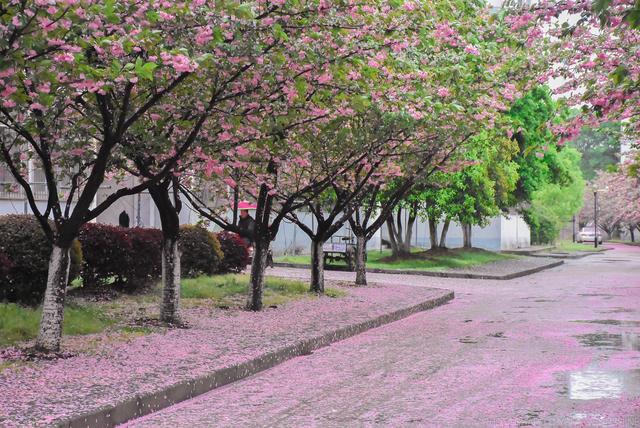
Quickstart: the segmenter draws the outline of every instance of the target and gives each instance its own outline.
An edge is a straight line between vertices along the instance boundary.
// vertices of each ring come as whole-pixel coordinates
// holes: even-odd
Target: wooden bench
[[[351,238],[347,237],[332,237],[330,242],[325,243],[323,246],[324,257],[323,262],[326,269],[329,262],[344,261],[347,265],[348,271],[355,271],[356,253],[356,246],[351,242]]]

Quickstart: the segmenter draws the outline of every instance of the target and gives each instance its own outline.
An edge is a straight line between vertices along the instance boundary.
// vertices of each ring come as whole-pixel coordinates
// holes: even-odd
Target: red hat
[[[257,209],[257,205],[253,204],[248,201],[240,201],[238,204],[238,209],[241,210],[253,210]]]

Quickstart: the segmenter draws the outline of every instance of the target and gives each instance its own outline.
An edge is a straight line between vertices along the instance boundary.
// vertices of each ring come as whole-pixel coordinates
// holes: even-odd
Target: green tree
[[[543,184],[541,188],[533,192],[530,206],[525,212],[525,219],[532,229],[532,242],[537,243],[547,243],[555,241],[562,227],[582,208],[585,184],[580,167],[580,153],[574,148],[565,148],[557,153],[556,158],[571,179],[562,183],[547,182]]]
[[[569,143],[569,146],[578,150],[582,154],[581,166],[583,177],[587,180],[591,180],[595,178],[597,171],[606,171],[617,165],[620,160],[620,143],[621,125],[618,123],[606,123],[597,128],[585,127],[577,138]]]
[[[438,172],[427,184],[409,198],[409,202],[417,200],[423,202],[422,214],[428,218],[431,244],[431,248],[445,248],[446,236],[451,220],[457,221],[462,225],[464,236],[464,245],[471,248],[471,225],[486,225],[489,219],[508,209],[518,179],[517,165],[512,159],[517,153],[517,146],[515,142],[491,130],[486,130],[470,139],[468,147],[451,165],[449,171]],[[436,235],[437,225],[439,221],[444,221],[440,240]]]
[[[514,122],[515,131],[513,138],[517,141],[519,148],[519,156],[515,157],[518,165],[519,178],[514,195],[514,205],[531,202],[534,191],[540,190],[547,183],[553,182],[566,183],[569,178],[559,162],[557,155],[556,145],[558,140],[552,131],[551,125],[563,116],[558,111],[557,103],[551,98],[551,92],[547,86],[538,86],[514,103],[508,115]]]

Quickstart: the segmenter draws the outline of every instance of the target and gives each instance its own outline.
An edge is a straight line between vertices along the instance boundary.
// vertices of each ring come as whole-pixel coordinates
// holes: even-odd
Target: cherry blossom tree
[[[337,60],[351,56],[348,51],[332,56],[341,36],[332,37],[331,32],[340,26],[334,17],[344,13],[344,7],[309,3],[291,5],[261,2],[241,16],[218,11],[208,15],[195,17],[191,27],[200,28],[195,41],[202,49],[214,51],[214,55],[207,57],[206,66],[201,65],[196,79],[190,80],[166,100],[161,111],[139,128],[137,149],[126,154],[134,166],[127,171],[138,177],[146,177],[165,162],[165,154],[140,149],[141,145],[162,143],[166,152],[184,152],[168,177],[149,186],[149,191],[159,211],[164,237],[165,256],[163,260],[164,297],[161,312],[163,320],[174,323],[179,322],[180,266],[179,239],[179,213],[182,208],[179,187],[187,188],[196,169],[208,177],[223,170],[225,163],[236,161],[247,151],[243,144],[284,134],[298,124],[324,117],[325,113],[308,108],[324,97],[317,92],[324,91],[329,78],[327,69],[330,65],[340,72]],[[216,37],[211,22],[224,22],[224,33]],[[197,135],[189,150],[183,150],[185,139]],[[311,44],[312,37],[325,39],[326,44]],[[331,24],[326,31],[319,29],[323,22]],[[228,183],[220,182],[221,189],[225,189]],[[230,225],[229,229],[236,230],[237,226]]]
[[[69,249],[81,226],[99,215],[121,197],[137,193],[167,177],[183,152],[194,141],[195,135],[184,139],[184,146],[169,154],[155,171],[131,187],[120,187],[96,204],[96,194],[106,177],[122,175],[122,150],[135,150],[128,133],[147,118],[154,119],[154,108],[160,108],[166,97],[191,78],[208,56],[181,34],[190,31],[197,37],[197,30],[181,28],[180,22],[190,21],[193,15],[206,15],[210,9],[201,1],[157,4],[153,2],[135,1],[80,2],[60,0],[56,1],[12,2],[10,7],[2,9],[4,23],[0,27],[1,39],[11,41],[2,47],[3,56],[0,63],[0,87],[3,99],[0,108],[0,123],[3,127],[0,149],[2,159],[25,194],[30,207],[53,245],[37,347],[48,352],[59,349],[66,286],[68,281]],[[46,179],[47,200],[43,207],[37,203],[28,173],[30,163],[42,170]],[[162,150],[162,146],[147,146],[145,150]],[[238,6],[234,10],[240,15],[243,9]],[[47,221],[52,216],[53,226]]]
[[[598,192],[597,221],[598,227],[604,230],[611,238],[613,234],[622,229],[628,230],[633,241],[635,238],[635,233],[640,223],[640,191],[638,187],[638,179],[629,175],[630,162],[620,166],[618,170],[613,172],[607,171],[600,171],[592,182],[586,188],[584,199],[583,208],[580,214],[580,222],[585,225],[594,222],[594,190]]]
[[[299,218],[295,211],[288,213],[287,217],[311,238],[311,291],[324,293],[323,244],[349,221],[353,213],[363,202],[371,185],[384,186],[384,183],[401,174],[400,164],[408,157],[420,159],[427,165],[434,154],[434,148],[430,143],[437,137],[424,138],[427,147],[421,147],[415,140],[413,119],[407,115],[386,115],[372,108],[368,112],[338,119],[324,126],[318,134],[304,135],[303,138],[316,138],[322,143],[311,159],[316,160],[313,167],[319,169],[327,169],[326,160],[336,158],[329,151],[351,148],[364,155],[354,167],[332,178],[330,187],[307,203],[305,207],[315,219],[315,228],[311,228]]]
[[[530,35],[531,45],[549,54],[550,67],[545,79],[554,79],[556,95],[565,98],[569,106],[579,109],[580,113],[571,121],[555,130],[565,141],[577,136],[585,124],[596,128],[604,122],[622,122],[625,126],[624,132],[630,137],[637,136],[640,130],[640,93],[639,89],[640,67],[637,57],[640,41],[639,16],[637,2],[633,0],[605,1],[578,0],[574,1],[539,2],[509,17],[513,28],[526,28]]]

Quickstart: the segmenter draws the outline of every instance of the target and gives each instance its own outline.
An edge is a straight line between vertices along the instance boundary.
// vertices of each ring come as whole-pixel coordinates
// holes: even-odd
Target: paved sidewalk
[[[265,369],[294,356],[308,353],[316,348],[445,302],[454,296],[446,290],[395,285],[375,285],[361,288],[347,287],[348,296],[336,299],[326,297],[305,299],[259,313],[203,308],[186,310],[184,315],[193,328],[168,330],[164,333],[130,338],[125,343],[106,339],[100,336],[82,338],[93,345],[93,350],[71,358],[33,363],[7,368],[0,372],[0,423],[2,427],[67,425],[78,426],[103,426],[125,421],[134,415],[142,415]],[[92,415],[90,419],[82,420],[81,415]]]

